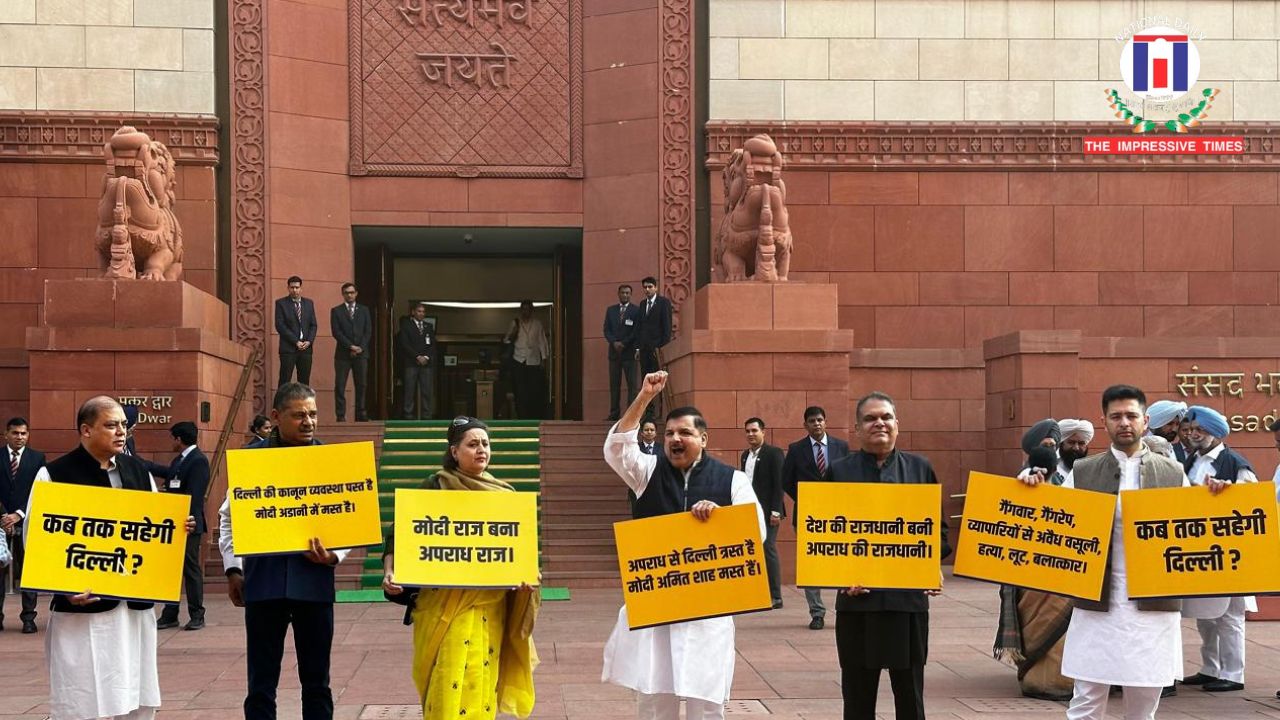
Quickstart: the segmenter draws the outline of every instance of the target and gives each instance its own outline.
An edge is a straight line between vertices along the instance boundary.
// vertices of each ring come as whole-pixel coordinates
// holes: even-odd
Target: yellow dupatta
[[[535,588],[534,592],[505,591],[506,618],[499,661],[497,692],[498,711],[526,719],[531,713],[536,700],[532,672],[539,662],[532,638],[532,631],[541,602],[540,594]],[[424,595],[420,595],[415,614],[415,646],[421,656],[430,660],[421,664],[415,680],[422,698],[426,697],[426,687],[447,631],[455,618],[491,598],[494,590],[474,589],[441,589],[431,604],[438,604],[438,614],[433,617],[416,611],[424,607]],[[441,470],[433,477],[439,489],[514,492],[514,487],[485,472],[478,476],[467,475],[459,471]]]

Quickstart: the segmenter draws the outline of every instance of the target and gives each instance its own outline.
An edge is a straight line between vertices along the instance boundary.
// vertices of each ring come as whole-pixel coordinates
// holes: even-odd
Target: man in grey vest
[[[1148,720],[1155,717],[1163,689],[1181,677],[1183,667],[1179,600],[1129,600],[1127,593],[1123,529],[1120,504],[1117,500],[1109,558],[1099,601],[1075,600],[1063,654],[1062,674],[1074,680],[1074,694],[1066,714],[1069,720],[1104,720],[1111,686],[1122,686],[1126,720]],[[1139,389],[1125,384],[1108,387],[1102,394],[1103,421],[1112,444],[1107,451],[1075,461],[1071,479],[1062,486],[1118,495],[1122,490],[1186,486],[1186,475],[1176,461],[1149,450],[1141,441],[1148,424],[1146,395]],[[1031,473],[1023,482],[1035,486],[1043,476]]]

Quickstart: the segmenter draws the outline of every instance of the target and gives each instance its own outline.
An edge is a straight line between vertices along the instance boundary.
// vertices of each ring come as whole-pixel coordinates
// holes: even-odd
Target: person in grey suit
[[[348,282],[341,287],[343,303],[331,309],[330,318],[331,330],[336,342],[334,359],[335,373],[335,410],[337,422],[344,422],[346,415],[346,400],[345,393],[348,373],[353,375],[355,413],[355,421],[367,422],[366,395],[369,346],[372,334],[371,315],[367,307],[356,302],[358,291],[353,283]]]
[[[784,461],[782,475],[783,489],[795,502],[792,519],[794,528],[800,516],[797,493],[798,483],[809,481],[830,481],[830,465],[849,454],[848,442],[827,435],[825,428],[826,424],[825,410],[817,406],[811,406],[805,409],[804,418],[807,436],[789,445]],[[809,629],[818,630],[824,628],[826,608],[822,600],[820,590],[816,588],[806,588],[805,593],[811,619]]]
[[[1099,601],[1074,600],[1063,653],[1062,674],[1074,680],[1074,693],[1066,714],[1069,720],[1101,720],[1105,717],[1111,686],[1122,686],[1126,720],[1154,718],[1163,690],[1183,675],[1180,599],[1129,600],[1126,592],[1127,570],[1114,566],[1113,559],[1124,557],[1124,528],[1121,518],[1121,501],[1117,501],[1111,543]],[[1176,487],[1190,484],[1179,462],[1148,449],[1141,439],[1148,427],[1146,395],[1139,389],[1128,385],[1113,385],[1101,394],[1105,426],[1111,442],[1108,450],[1075,462],[1070,479],[1063,486],[1124,497],[1123,490]],[[1021,480],[1034,486],[1044,481],[1044,473],[1031,473]],[[1209,490],[1220,493],[1222,486]]]
[[[751,480],[768,526],[763,545],[773,610],[782,607],[780,562],[776,545],[778,530],[785,513],[782,484],[782,469],[784,458],[781,449],[765,443],[764,433],[765,423],[760,417],[752,417],[745,421],[744,426],[748,447],[741,453],[740,468]]]
[[[313,357],[313,345],[318,331],[318,327],[313,300],[301,296],[302,279],[295,275],[287,279],[288,296],[276,300],[274,314],[275,329],[279,336],[279,372],[278,385],[282,386],[288,383],[296,370],[297,382],[309,386]]]

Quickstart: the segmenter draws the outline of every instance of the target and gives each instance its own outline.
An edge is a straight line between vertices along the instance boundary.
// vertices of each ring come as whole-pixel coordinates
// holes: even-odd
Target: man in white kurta
[[[1111,441],[1107,457],[1096,455],[1075,462],[1072,476],[1062,487],[1085,487],[1101,474],[1098,469],[1101,463],[1118,465],[1119,476],[1109,562],[1109,593],[1105,586],[1100,610],[1085,609],[1078,604],[1073,610],[1065,641],[1061,674],[1074,680],[1074,694],[1066,714],[1068,720],[1104,720],[1111,686],[1122,686],[1126,720],[1153,720],[1163,690],[1182,675],[1181,615],[1176,611],[1142,609],[1128,597],[1121,504],[1124,491],[1143,488],[1143,464],[1150,464],[1164,487],[1187,482],[1177,462],[1151,451],[1140,440],[1147,427],[1145,394],[1132,386],[1112,386],[1103,393],[1104,422]],[[1034,475],[1022,481],[1035,485],[1042,477]]]
[[[132,609],[123,600],[105,612],[56,612],[51,612],[46,637],[46,649],[50,686],[50,720],[95,720],[102,717],[120,720],[152,720],[161,702],[156,653],[157,642],[155,614],[151,609]],[[67,457],[81,457],[99,472],[105,470],[111,488],[123,488],[121,463],[134,463],[133,472],[155,492],[154,481],[135,458],[121,456],[126,435],[124,411],[111,398],[99,397],[86,401],[80,412],[81,447],[38,471],[35,482],[52,482],[50,467],[60,472]],[[65,598],[72,606],[86,607],[100,601],[89,592]],[[188,518],[187,532],[195,523]]]
[[[680,698],[685,699],[687,720],[720,720],[731,689],[735,661],[734,624],[731,617],[712,618],[630,631],[625,605],[605,647],[602,679],[640,692],[638,707],[640,720],[677,720]],[[662,457],[670,458],[671,465],[682,472],[687,489],[690,474],[699,462],[716,462],[702,457],[706,441],[705,421],[702,430],[696,427],[694,414],[687,413],[667,419],[666,456],[650,455],[641,452],[635,432],[646,407],[665,385],[667,373],[659,371],[645,376],[639,395],[606,437],[603,457],[641,502]],[[764,518],[750,481],[742,471],[733,470],[731,489],[732,504],[755,504],[762,539],[766,533]],[[709,500],[700,500],[689,509],[699,518],[707,518],[717,505]]]
[[[1195,618],[1202,641],[1201,651],[1202,667],[1197,673],[1183,679],[1183,685],[1198,686],[1209,692],[1226,692],[1244,689],[1246,634],[1246,612],[1257,612],[1256,600],[1251,596],[1187,599],[1184,603],[1183,616]],[[1186,416],[1191,423],[1191,439],[1197,454],[1188,474],[1192,485],[1216,485],[1220,491],[1224,485],[1239,483],[1256,483],[1258,479],[1248,461],[1223,443],[1230,431],[1227,419],[1215,410],[1204,406],[1192,406]]]

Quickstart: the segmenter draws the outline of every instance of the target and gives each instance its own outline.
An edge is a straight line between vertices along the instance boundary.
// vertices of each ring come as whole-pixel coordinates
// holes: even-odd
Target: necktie
[[[417,329],[420,335],[424,335],[424,330],[423,323],[420,321],[416,321],[416,323]]]
[[[16,479],[19,463],[19,454],[17,451],[11,450],[10,479],[16,481]]]
[[[646,304],[645,315],[647,316],[652,308],[653,302],[652,300],[648,300]]]
[[[820,476],[825,475],[827,467],[825,454],[823,445],[819,443],[815,445],[817,470]]]
[[[354,318],[355,305],[348,305],[349,318],[352,319]]]
[[[619,305],[619,312],[620,320],[625,321],[626,309],[626,305]]]
[[[294,300],[295,308],[295,314],[300,325],[301,323],[301,305],[300,301]]]

